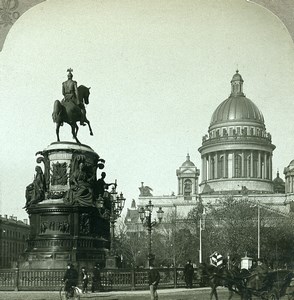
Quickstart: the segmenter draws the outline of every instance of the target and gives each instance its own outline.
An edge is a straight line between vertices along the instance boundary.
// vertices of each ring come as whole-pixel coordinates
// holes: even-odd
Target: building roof
[[[238,71],[233,77],[231,81],[232,88],[232,92],[230,96],[219,105],[214,112],[211,119],[210,126],[215,125],[219,123],[241,121],[249,121],[263,125],[264,125],[264,120],[263,116],[261,112],[255,104],[243,94],[243,90],[242,86],[244,81]]]

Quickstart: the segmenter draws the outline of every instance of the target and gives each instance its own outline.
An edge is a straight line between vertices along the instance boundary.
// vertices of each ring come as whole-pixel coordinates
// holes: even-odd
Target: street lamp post
[[[257,258],[260,259],[260,206],[258,202],[257,204],[258,216],[257,220],[258,218],[257,222],[258,220],[258,253]]]
[[[203,212],[200,216],[199,225],[199,263],[202,263],[202,231],[204,230],[205,226],[205,212],[206,214],[205,209],[204,207]],[[203,217],[203,222],[202,220]]]
[[[260,220],[261,222],[260,217],[260,205],[259,201],[254,201],[252,205],[250,206],[253,207],[257,207],[257,259],[260,259],[260,250],[261,246],[260,235]]]
[[[117,268],[116,264],[115,237],[115,223],[118,218],[119,218],[124,207],[125,201],[126,200],[123,195],[123,193],[118,194],[116,191],[116,184],[114,184],[110,193],[110,211],[106,208],[105,207],[105,203],[103,197],[99,196],[97,203],[97,206],[100,213],[100,216],[104,219],[109,220],[110,224],[110,245],[109,254],[106,259],[106,268]],[[101,211],[103,208],[105,209],[103,214],[102,215]]]
[[[155,256],[152,252],[152,239],[151,235],[152,233],[152,229],[160,223],[161,223],[163,216],[164,210],[163,212],[162,207],[159,207],[159,209],[157,212],[158,223],[156,220],[152,221],[152,213],[154,205],[152,203],[150,199],[149,202],[145,207],[140,207],[139,212],[140,218],[142,222],[147,227],[148,235],[148,267],[152,263],[155,257]]]

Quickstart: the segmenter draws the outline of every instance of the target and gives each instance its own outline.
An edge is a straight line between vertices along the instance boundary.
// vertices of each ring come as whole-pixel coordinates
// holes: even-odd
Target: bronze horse
[[[65,102],[57,100],[54,103],[54,107],[52,115],[53,120],[56,124],[56,129],[57,141],[60,141],[59,132],[60,126],[62,126],[64,122],[70,125],[72,130],[72,134],[77,143],[81,143],[80,142],[77,137],[79,126],[78,128],[77,122],[82,120],[89,126],[90,135],[93,135],[92,129],[89,121],[86,116],[82,117],[82,109],[81,109],[84,104],[89,104],[90,87],[89,89],[81,84],[78,88],[79,102],[81,103],[80,106],[70,101]]]

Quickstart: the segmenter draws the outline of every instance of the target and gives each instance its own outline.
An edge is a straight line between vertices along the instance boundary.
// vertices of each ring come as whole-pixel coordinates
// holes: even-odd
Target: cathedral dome
[[[242,77],[237,70],[231,81],[231,89],[232,89],[230,97],[222,102],[216,109],[213,114],[211,119],[210,126],[216,125],[220,123],[235,122],[237,121],[242,122],[252,122],[261,124],[263,127],[264,123],[264,119],[261,112],[258,108],[250,99],[246,98],[243,92],[243,81]]]
[[[249,99],[244,96],[231,97],[231,96],[221,103],[214,112],[212,116],[210,125],[215,125],[219,123],[235,121],[253,121],[259,123],[264,124],[264,120],[263,116],[261,112],[255,104]]]

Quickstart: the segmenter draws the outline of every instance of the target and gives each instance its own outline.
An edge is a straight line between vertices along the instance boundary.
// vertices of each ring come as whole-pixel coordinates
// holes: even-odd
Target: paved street
[[[210,290],[209,288],[185,289],[181,288],[182,289],[160,289],[158,292],[159,296],[159,300],[210,300],[209,296]],[[81,299],[88,300],[131,300],[150,300],[149,291],[145,290],[146,291],[120,291],[97,293],[90,293],[81,295]],[[0,291],[0,299],[3,300],[59,300],[59,293],[55,291],[51,292],[45,291],[47,292],[4,292]],[[228,299],[228,293],[227,289],[223,288],[218,288],[219,300],[224,300]],[[233,296],[232,300],[240,300],[240,298],[237,294]],[[289,299],[285,296],[279,299],[284,300]],[[258,298],[252,298],[255,299],[260,299]]]
[[[209,296],[210,288],[199,288],[197,289],[160,289],[158,292],[160,300],[202,300],[209,300]],[[102,299],[109,300],[139,300],[150,300],[149,291],[116,291],[114,292],[97,293],[91,294],[93,293],[85,294],[81,295],[81,299],[90,300]],[[54,291],[55,292],[0,292],[0,300],[58,300],[59,296],[58,292]],[[218,290],[219,298],[220,300],[228,298],[228,293],[226,289],[220,288]],[[233,296],[233,300],[239,299],[241,298],[237,296]]]

